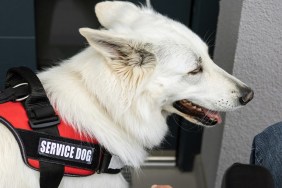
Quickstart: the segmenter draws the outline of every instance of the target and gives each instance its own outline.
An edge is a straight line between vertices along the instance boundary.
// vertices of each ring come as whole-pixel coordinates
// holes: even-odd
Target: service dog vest
[[[85,176],[93,174],[98,171],[101,165],[105,152],[98,143],[96,139],[92,139],[77,133],[74,129],[63,121],[58,126],[60,137],[53,136],[38,132],[31,129],[28,123],[28,118],[25,110],[20,102],[8,102],[6,103],[0,104],[0,122],[8,128],[14,135],[17,141],[21,151],[23,160],[25,164],[34,169],[39,169],[39,160],[43,160],[58,164],[64,165],[64,174],[72,176]],[[111,173],[118,173],[121,169],[109,169]]]

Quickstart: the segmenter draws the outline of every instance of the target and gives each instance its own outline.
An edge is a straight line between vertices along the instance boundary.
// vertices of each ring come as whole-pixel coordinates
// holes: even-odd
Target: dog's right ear
[[[125,25],[125,24],[129,25],[138,18],[139,14],[138,14],[141,10],[131,2],[115,1],[105,1],[97,4],[96,4],[95,8],[95,12],[98,19],[102,26],[106,28],[110,28],[114,25],[119,24]]]
[[[133,62],[128,64],[135,65],[139,65],[139,66],[149,63],[147,62],[156,59],[152,52],[152,48],[151,44],[139,42],[132,39],[129,39],[125,37],[120,35],[114,34],[107,30],[96,30],[88,28],[80,28],[79,30],[80,34],[86,38],[89,44],[99,52],[106,58],[113,60],[129,60],[126,62]]]
[[[129,81],[132,86],[137,86],[143,79],[146,72],[152,71],[155,66],[156,62],[156,58],[153,52],[152,44],[139,42],[134,40],[128,39],[126,37],[114,35],[110,31],[104,30],[95,30],[87,28],[80,28],[80,33],[86,38],[90,45],[103,55],[107,60],[106,62],[115,70],[117,74],[124,78],[130,77]],[[122,80],[128,80],[127,78]]]

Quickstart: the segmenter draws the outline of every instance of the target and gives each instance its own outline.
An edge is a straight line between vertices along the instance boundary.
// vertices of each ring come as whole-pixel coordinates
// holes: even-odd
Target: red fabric
[[[65,166],[64,168],[65,174],[77,175],[84,176],[91,175],[95,173],[95,171],[88,170],[76,168],[74,167]],[[39,161],[34,159],[29,158],[28,161],[29,165],[37,169],[39,169]]]
[[[21,103],[17,102],[8,102],[6,103],[0,104],[0,116],[4,117],[8,122],[14,126],[14,128],[28,130],[32,131],[28,123],[28,118],[26,114],[26,112]],[[61,119],[61,123],[58,125],[58,129],[61,137],[63,137],[77,140],[82,141],[89,142],[94,144],[98,143],[96,139],[92,139],[88,137],[79,134],[70,126],[63,121]],[[65,166],[65,174],[78,175],[90,175],[94,173],[96,172],[94,171],[93,171],[71,167]],[[37,169],[39,169],[39,160],[29,159],[28,160],[29,165]]]

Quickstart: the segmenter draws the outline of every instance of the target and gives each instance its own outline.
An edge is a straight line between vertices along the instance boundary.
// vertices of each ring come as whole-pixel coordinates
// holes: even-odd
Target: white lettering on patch
[[[45,151],[46,141],[44,139],[41,143],[40,152],[44,153]]]
[[[38,151],[39,155],[47,156],[47,157],[73,161],[82,163],[91,164],[93,157],[94,152],[94,148],[86,146],[70,143],[54,140],[42,138],[40,138],[38,147]]]

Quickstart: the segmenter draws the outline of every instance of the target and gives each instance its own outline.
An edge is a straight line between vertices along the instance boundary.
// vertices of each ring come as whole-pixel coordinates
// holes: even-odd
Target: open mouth
[[[173,107],[196,121],[208,126],[214,125],[222,122],[222,119],[219,113],[220,112],[213,111],[205,108],[201,106],[195,104],[185,99],[179,101],[177,101],[173,103]]]

